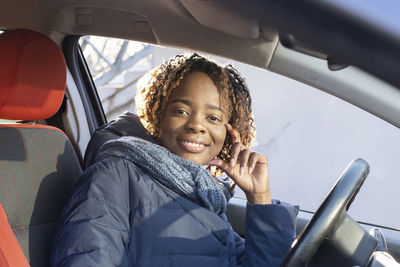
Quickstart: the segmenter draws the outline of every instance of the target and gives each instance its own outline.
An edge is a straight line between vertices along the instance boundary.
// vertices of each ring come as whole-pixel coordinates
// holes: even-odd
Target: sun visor
[[[258,39],[259,35],[259,24],[257,20],[240,13],[241,12],[235,10],[225,3],[220,1],[187,0],[181,0],[181,2],[190,14],[202,25],[233,36],[244,38]],[[243,4],[246,4],[244,0]]]

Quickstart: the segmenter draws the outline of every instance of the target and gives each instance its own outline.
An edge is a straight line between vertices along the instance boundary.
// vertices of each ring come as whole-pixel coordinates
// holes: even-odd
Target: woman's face
[[[160,127],[160,144],[170,151],[186,159],[199,164],[204,165],[220,153],[224,143],[226,135],[226,129],[224,124],[228,122],[228,115],[226,109],[221,105],[219,91],[208,75],[202,72],[194,72],[187,75],[182,82],[179,87],[174,89],[169,99]]]

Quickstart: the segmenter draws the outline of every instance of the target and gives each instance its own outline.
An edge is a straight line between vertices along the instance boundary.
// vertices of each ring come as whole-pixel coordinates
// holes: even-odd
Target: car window
[[[277,74],[230,60],[210,56],[221,64],[231,63],[242,73],[251,91],[253,102],[253,109],[257,130],[257,140],[254,150],[264,153],[269,158],[270,181],[273,198],[299,205],[302,210],[315,211],[344,169],[353,159],[364,158],[370,165],[371,171],[364,185],[349,211],[350,215],[358,221],[400,229],[400,215],[396,210],[396,204],[399,200],[400,180],[397,176],[397,153],[400,149],[400,130],[388,123],[348,103],[309,86]],[[181,49],[163,47],[123,40],[90,36],[81,37],[80,44],[94,80],[108,121],[126,110],[134,112],[135,108],[134,101],[137,80],[147,71],[177,54],[188,52]],[[235,197],[246,198],[240,189],[236,189]]]
[[[136,91],[136,84],[139,78],[147,71],[152,68],[154,55],[154,46],[142,43],[129,41],[118,39],[89,36],[85,36],[80,39],[80,45],[96,86],[99,97],[103,106],[106,118],[108,122],[126,110],[130,111],[134,111],[134,98]]]

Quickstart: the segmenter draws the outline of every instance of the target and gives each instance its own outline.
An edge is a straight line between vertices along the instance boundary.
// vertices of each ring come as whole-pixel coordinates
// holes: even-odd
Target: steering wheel
[[[281,266],[299,267],[308,265],[315,255],[321,258],[321,254],[323,254],[336,264],[345,262],[346,265],[357,265],[364,266],[368,261],[370,256],[376,247],[377,241],[371,236],[346,213],[352,202],[366,178],[369,172],[369,166],[367,162],[362,159],[356,159],[349,164],[340,177],[303,231],[298,236],[293,243],[282,262]],[[325,252],[320,249],[321,245],[325,245]]]

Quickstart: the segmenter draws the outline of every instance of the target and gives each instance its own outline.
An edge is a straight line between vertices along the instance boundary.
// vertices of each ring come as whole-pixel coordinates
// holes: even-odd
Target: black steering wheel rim
[[[369,165],[364,159],[357,159],[352,161],[344,171],[333,187],[308,224],[295,240],[282,262],[281,266],[305,266],[312,258],[324,240],[335,228],[345,216],[347,211],[369,173]]]

